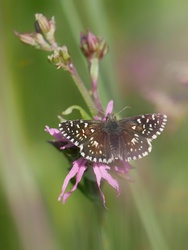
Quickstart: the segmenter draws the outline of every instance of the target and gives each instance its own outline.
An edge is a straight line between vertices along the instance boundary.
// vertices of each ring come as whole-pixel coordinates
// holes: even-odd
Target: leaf
[[[86,120],[90,120],[91,118],[83,108],[77,105],[73,105],[71,106],[61,113],[64,115],[68,115],[72,113],[72,111],[76,109],[77,110],[80,112],[82,118]]]

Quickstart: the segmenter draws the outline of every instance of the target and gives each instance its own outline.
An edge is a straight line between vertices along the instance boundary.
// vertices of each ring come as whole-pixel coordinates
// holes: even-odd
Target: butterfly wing
[[[117,159],[127,161],[139,159],[147,155],[152,149],[151,141],[156,138],[163,131],[167,121],[167,116],[162,114],[147,114],[138,116],[128,117],[118,121],[111,117],[105,122],[97,120],[81,120],[67,121],[60,124],[60,130],[63,136],[73,143],[76,146],[80,148],[80,154],[86,159],[94,162],[109,163]]]
[[[64,137],[70,141],[75,145],[80,148],[80,154],[86,159],[95,162],[108,163],[112,161],[113,159],[111,153],[109,139],[109,137],[107,133],[103,131],[104,122],[103,121],[95,120],[75,120],[71,121],[68,121],[64,122],[59,125],[60,129],[61,132]]]
[[[164,129],[167,121],[167,116],[159,113],[160,114],[149,114],[137,116],[129,117],[123,119],[119,121],[121,129],[120,137],[121,145],[122,145],[119,150],[119,158],[123,160],[127,160],[127,161],[139,159],[147,155],[152,149],[151,141],[157,138],[157,136],[161,134],[161,133]]]

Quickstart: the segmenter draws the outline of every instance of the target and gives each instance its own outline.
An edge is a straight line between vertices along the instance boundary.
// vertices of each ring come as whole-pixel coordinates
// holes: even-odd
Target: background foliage
[[[64,205],[57,201],[68,166],[66,160],[46,142],[51,137],[43,131],[45,124],[57,128],[58,121],[57,116],[70,105],[76,104],[85,106],[70,76],[65,72],[58,70],[47,62],[46,54],[20,43],[14,34],[14,30],[21,32],[33,31],[34,13],[42,13],[48,17],[55,16],[57,27],[57,41],[67,45],[80,74],[89,87],[87,68],[79,49],[79,34],[89,28],[94,33],[105,37],[110,46],[110,52],[101,63],[100,92],[104,106],[113,97],[116,113],[125,106],[132,107],[123,112],[122,116],[159,111],[167,113],[169,117],[167,129],[154,144],[154,149],[149,156],[133,163],[137,170],[130,171],[136,182],[131,183],[121,180],[121,195],[117,198],[114,190],[106,184],[104,188],[108,207],[104,229],[106,233],[106,249],[162,250],[185,249],[188,244],[187,236],[188,228],[188,178],[187,141],[188,59],[188,3],[184,1],[134,1],[112,0],[94,1],[90,0],[70,1],[11,1],[0,0],[0,141],[1,145],[0,158],[0,249],[24,249],[28,250],[45,249],[82,249],[100,249],[97,220],[93,205],[77,190]]]

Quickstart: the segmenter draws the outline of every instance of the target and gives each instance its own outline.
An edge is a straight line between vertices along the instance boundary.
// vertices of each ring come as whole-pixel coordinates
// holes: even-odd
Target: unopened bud
[[[89,30],[87,34],[85,34],[81,33],[81,48],[83,52],[86,57],[90,61],[94,58],[101,59],[106,55],[108,51],[108,47],[104,38],[98,37],[93,34]]]

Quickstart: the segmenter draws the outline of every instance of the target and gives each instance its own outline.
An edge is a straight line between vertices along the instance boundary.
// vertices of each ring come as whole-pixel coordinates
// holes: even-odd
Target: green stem
[[[98,111],[103,111],[102,105],[99,97],[98,86],[99,70],[99,59],[97,58],[93,58],[91,61],[90,66],[89,64],[90,68],[90,74],[91,80],[92,92],[95,104],[96,107]]]
[[[69,73],[70,72],[72,77],[82,96],[88,106],[90,111],[93,117],[94,115],[95,117],[96,113],[95,104],[94,103],[89,94],[89,93],[80,77],[77,72],[73,64],[72,64],[70,68],[70,69]]]
[[[105,226],[106,216],[106,210],[103,205],[102,207],[100,204],[95,204],[95,208],[98,224],[98,243],[99,241],[98,249],[101,250],[107,250],[111,249],[109,247],[109,243],[108,238],[106,234]]]

